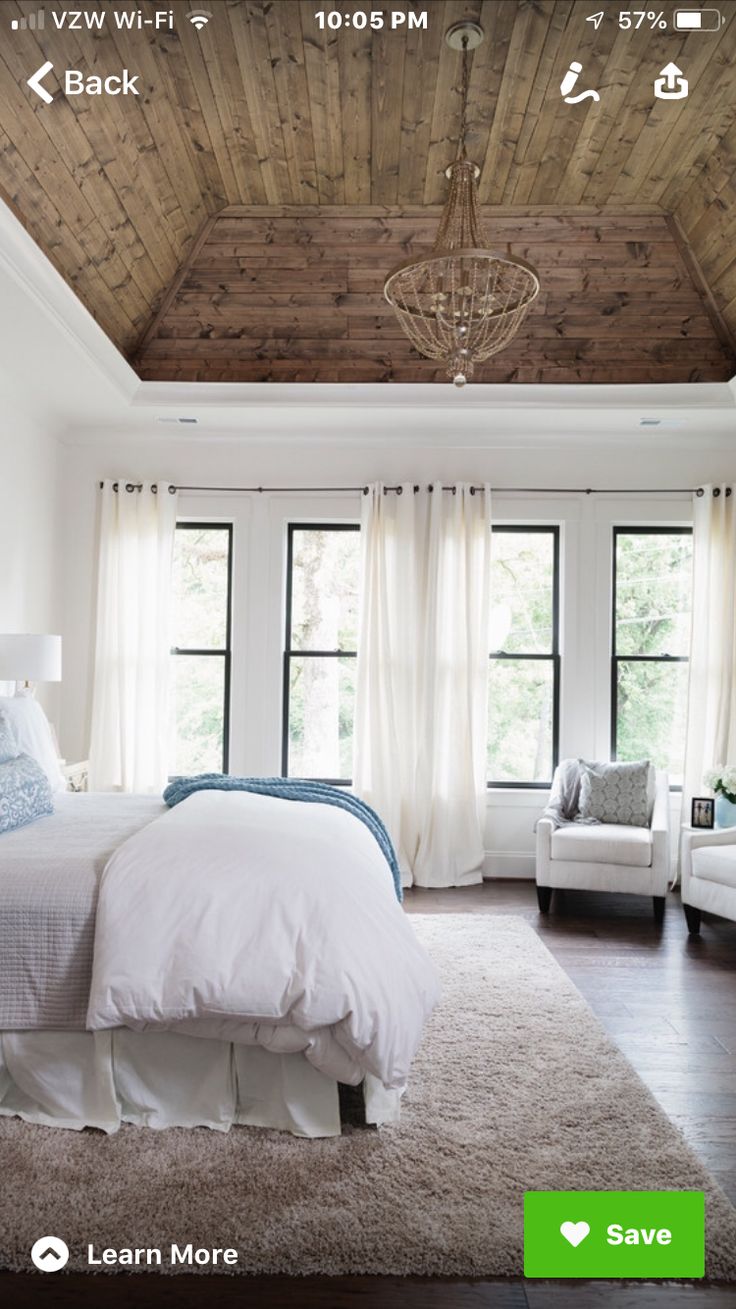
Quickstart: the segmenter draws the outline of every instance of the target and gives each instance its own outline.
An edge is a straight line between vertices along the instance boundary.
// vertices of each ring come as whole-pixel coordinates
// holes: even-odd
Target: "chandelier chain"
[[[467,113],[470,74],[469,65],[468,35],[464,35],[462,39],[462,68],[461,91],[462,98],[460,127],[457,156],[457,160],[465,160],[466,155]]]

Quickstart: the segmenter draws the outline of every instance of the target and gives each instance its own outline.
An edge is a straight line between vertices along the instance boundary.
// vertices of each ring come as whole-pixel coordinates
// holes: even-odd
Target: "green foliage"
[[[357,643],[360,543],[358,531],[304,528],[293,531],[291,649],[298,651],[356,651]],[[289,725],[289,776],[349,779],[352,772],[353,732],[356,659],[304,655],[290,659]]]
[[[172,645],[181,648],[224,649],[226,643],[227,621],[228,559],[228,532],[221,528],[180,527],[176,530],[172,574],[173,602],[173,622]]]
[[[680,532],[654,533],[633,529],[616,537],[616,590],[615,637],[618,660],[617,705],[617,757],[624,760],[650,758],[658,767],[666,769],[674,782],[682,778],[686,722],[688,665],[676,662],[638,662],[625,656],[688,656],[689,650],[692,578],[692,535]]]
[[[488,778],[493,781],[550,781],[552,776],[553,660],[523,660],[510,658],[490,659],[489,683]],[[492,535],[491,647],[507,654],[553,654],[553,630],[554,537],[552,532],[516,532],[497,528]]]
[[[687,688],[687,664],[672,662],[637,662],[632,655],[688,655],[693,538],[685,533],[656,534],[634,529],[617,535],[616,651],[619,656],[617,750],[619,759],[650,758],[676,778],[682,769]],[[354,652],[357,647],[360,533],[327,528],[294,530],[293,543],[291,648],[302,653],[291,658],[289,715],[290,775],[344,778],[351,776],[356,658],[328,658],[306,654],[312,650]],[[551,659],[521,660],[519,654],[552,655],[554,537],[550,531],[493,531],[491,646],[504,657],[489,660],[488,778],[497,781],[549,781],[552,768],[553,667]],[[174,563],[174,646],[223,649],[226,637],[227,533],[214,529],[178,529]],[[172,772],[216,771],[222,767],[224,660],[222,656],[173,656]]]
[[[173,647],[223,651],[227,642],[228,533],[222,529],[179,527],[176,533],[172,575]],[[185,775],[206,771],[221,771],[223,766],[225,654],[172,656],[172,698],[170,722],[170,772]]]
[[[172,716],[174,731],[171,754],[173,761],[171,772],[177,775],[190,775],[202,772],[222,772],[223,761],[224,657],[219,655],[211,656],[172,656],[174,712]]]

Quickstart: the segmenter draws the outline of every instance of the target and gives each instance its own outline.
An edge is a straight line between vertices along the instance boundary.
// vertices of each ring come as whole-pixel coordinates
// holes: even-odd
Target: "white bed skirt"
[[[173,1127],[205,1127],[224,1132],[234,1125],[281,1129],[306,1138],[341,1135],[338,1084],[313,1067],[302,1053],[275,1054],[261,1048],[164,1032],[135,1032],[120,1028],[98,1032],[29,1031],[0,1033],[0,1114],[47,1126],[78,1130],[91,1126],[113,1134],[123,1122],[154,1129]],[[368,1074],[364,1084],[367,1123],[384,1124],[399,1121],[400,1092],[387,1092],[379,1082]]]

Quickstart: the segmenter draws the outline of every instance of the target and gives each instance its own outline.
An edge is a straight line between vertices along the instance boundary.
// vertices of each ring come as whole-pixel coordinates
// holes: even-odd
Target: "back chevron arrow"
[[[38,96],[47,103],[53,102],[53,96],[41,85],[41,81],[53,68],[53,63],[47,60],[26,82]]]

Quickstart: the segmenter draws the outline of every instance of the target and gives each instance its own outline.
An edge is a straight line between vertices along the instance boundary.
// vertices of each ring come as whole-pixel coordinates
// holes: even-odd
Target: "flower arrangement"
[[[704,779],[704,784],[718,794],[722,794],[730,802],[736,805],[736,765],[730,764],[720,765],[706,773]]]

